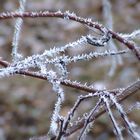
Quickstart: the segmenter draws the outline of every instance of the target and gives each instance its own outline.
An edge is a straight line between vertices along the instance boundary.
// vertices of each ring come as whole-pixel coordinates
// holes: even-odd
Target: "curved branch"
[[[135,45],[131,42],[127,40],[118,34],[114,32],[113,31],[106,28],[100,24],[96,22],[94,22],[90,19],[83,18],[75,15],[74,13],[70,13],[67,11],[63,13],[61,11],[53,12],[46,11],[43,11],[39,12],[25,12],[21,13],[19,12],[15,12],[1,13],[0,16],[0,20],[8,19],[13,18],[19,18],[17,17],[26,18],[30,18],[45,17],[49,17],[60,18],[69,20],[69,19],[80,23],[86,25],[90,27],[95,28],[99,30],[104,33],[104,31],[106,31],[112,35],[112,39],[113,38],[117,40],[123,44],[127,46],[127,48],[128,48],[135,54],[139,61],[140,59],[140,52]]]

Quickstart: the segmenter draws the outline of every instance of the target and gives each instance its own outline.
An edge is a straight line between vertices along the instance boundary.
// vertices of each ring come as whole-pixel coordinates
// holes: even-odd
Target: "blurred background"
[[[50,124],[50,120],[56,99],[56,95],[52,90],[51,85],[46,81],[19,75],[6,78],[0,79],[0,140],[25,140],[33,136],[39,136],[47,134]],[[78,40],[81,36],[93,32],[85,26],[75,22],[56,18],[44,18],[28,19],[30,18],[24,20],[24,22],[20,39],[19,48],[20,53],[25,57],[35,54],[42,53],[46,49],[53,48],[54,46],[59,47],[73,41]],[[87,82],[90,86],[92,84],[95,88],[102,89],[104,88],[109,89],[120,88],[125,87],[139,78],[140,74],[140,64],[133,54],[122,55],[123,63],[122,65],[119,64],[113,76],[109,76],[109,72],[112,64],[112,57],[102,58],[85,62],[81,62],[68,65],[69,79],[80,81],[83,83]],[[82,17],[92,18],[95,21],[104,24],[103,17],[103,13],[102,0],[27,0],[25,11],[40,11],[47,10],[54,11],[61,10],[62,12],[68,10]],[[140,28],[140,0],[111,0],[114,25],[114,32],[130,33],[135,30]],[[14,29],[15,19],[0,20],[0,57],[7,61],[11,62],[11,52],[12,46],[11,46]],[[94,124],[86,139],[89,140],[95,139],[96,140],[113,140],[115,137],[112,129],[112,125],[107,114],[103,114]],[[66,100],[62,106],[62,110],[61,114],[65,116],[73,105],[79,95],[85,93],[75,89],[64,87]],[[0,0],[0,12],[13,11],[17,10],[19,5],[18,0]],[[92,108],[96,101],[92,100],[83,102],[75,116],[82,116],[83,113],[88,111]],[[133,103],[140,101],[140,91],[122,103],[127,111]],[[66,53],[70,55],[75,55],[96,50],[98,49],[88,46],[90,47],[83,47],[79,49],[68,50]],[[134,121],[138,125],[140,125],[140,110],[135,107],[129,114],[129,118]],[[118,49],[125,49],[126,47],[117,42],[115,42]],[[116,117],[120,120],[119,114],[114,111]],[[68,139],[76,139],[75,133],[74,135]],[[101,48],[100,51],[106,50],[108,48]],[[140,40],[135,40],[139,44],[140,46]]]

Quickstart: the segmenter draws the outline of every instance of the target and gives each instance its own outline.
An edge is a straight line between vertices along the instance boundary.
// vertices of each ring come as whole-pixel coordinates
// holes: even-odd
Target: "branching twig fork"
[[[131,96],[135,93],[140,90],[140,80],[137,81],[131,85],[129,86],[122,92],[118,95],[116,95],[117,101],[120,102],[124,100],[130,96]],[[84,118],[80,121],[75,125],[74,125],[68,129],[68,130],[65,135],[66,138],[68,136],[80,129],[84,126],[85,119]],[[90,121],[93,121],[99,117],[107,111],[105,109],[100,111],[99,112],[94,114],[94,115]],[[115,105],[113,104],[110,106],[112,107]]]

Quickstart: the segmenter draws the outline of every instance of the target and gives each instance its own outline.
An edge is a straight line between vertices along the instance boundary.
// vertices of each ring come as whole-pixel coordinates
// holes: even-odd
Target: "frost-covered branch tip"
[[[136,39],[140,38],[140,29],[139,29],[137,30],[136,30],[129,34],[124,34],[122,33],[118,34],[124,38],[128,39],[129,40]]]

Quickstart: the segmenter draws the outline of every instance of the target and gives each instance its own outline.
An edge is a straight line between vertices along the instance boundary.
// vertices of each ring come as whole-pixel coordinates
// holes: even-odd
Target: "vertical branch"
[[[102,0],[103,10],[103,16],[105,24],[107,28],[112,30],[113,28],[113,19],[111,11],[111,7],[110,0]]]
[[[106,110],[107,111],[112,122],[116,132],[117,137],[119,140],[123,140],[123,137],[120,129],[114,117],[110,108],[109,101],[107,98],[108,97],[104,97],[107,95],[101,95],[101,99],[103,100],[105,104]]]
[[[113,30],[113,18],[111,9],[111,5],[110,0],[102,0],[103,10],[103,15],[106,27],[111,30]],[[112,59],[112,63],[109,73],[110,76],[113,76],[117,67],[117,60],[119,64],[122,64],[122,57],[120,56],[114,56]],[[113,40],[111,38],[108,43],[110,49],[116,51],[117,51],[117,48]]]
[[[20,17],[16,19],[15,25],[15,29],[12,43],[12,53],[13,61],[17,61],[18,60],[22,57],[21,54],[18,53],[18,48],[20,36],[22,26],[23,22],[23,19]],[[26,0],[19,0],[19,4],[20,4],[18,11],[18,12],[22,14],[24,12],[25,8]]]
[[[53,88],[53,89],[57,94],[57,98],[58,96],[56,103],[55,102],[55,107],[53,112],[51,122],[50,129],[48,133],[48,137],[53,138],[57,136],[58,132],[58,123],[60,120],[60,116],[61,118],[60,113],[62,103],[64,100],[64,92],[60,85],[60,81],[58,80],[57,79],[56,73],[52,71],[48,71],[50,72],[46,72],[47,76],[48,79],[51,84],[52,82]]]
[[[52,115],[50,127],[48,134],[48,137],[51,139],[57,136],[58,128],[58,124],[60,116],[59,113],[60,113],[61,105],[62,102],[60,97],[58,97],[57,101],[56,101],[54,110]]]
[[[61,116],[60,121],[60,127],[58,135],[56,139],[57,140],[61,140],[61,139],[63,132],[63,126],[64,120]]]
[[[140,90],[140,80],[139,80],[135,82],[129,86],[119,93],[115,94],[116,98],[117,98],[118,102],[121,102],[126,99],[130,96],[131,96],[135,93]],[[85,119],[82,119],[81,121],[74,125],[69,128],[65,134],[65,137],[67,137],[73,133],[80,129],[84,126]],[[91,118],[90,122],[93,121],[99,117],[104,113],[106,112],[104,108],[103,110],[100,111],[95,114],[93,118]],[[111,105],[111,106],[112,107],[114,104]],[[110,94],[112,93],[110,92],[109,92]]]

